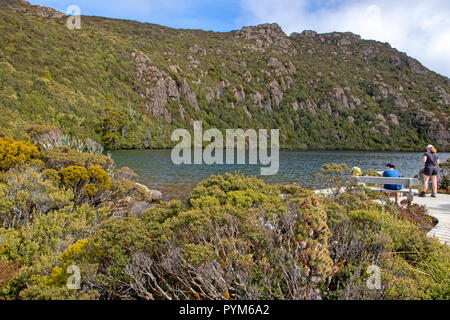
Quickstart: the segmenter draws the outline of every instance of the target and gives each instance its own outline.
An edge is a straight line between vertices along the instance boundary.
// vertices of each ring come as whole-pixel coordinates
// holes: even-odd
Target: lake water
[[[376,152],[342,151],[280,151],[279,170],[277,174],[272,176],[260,176],[260,165],[193,165],[174,165],[171,160],[171,150],[119,150],[112,152],[112,157],[115,161],[118,168],[126,166],[134,170],[140,177],[140,182],[154,189],[160,190],[163,194],[165,199],[186,197],[195,185],[200,181],[214,174],[222,174],[226,172],[239,172],[249,176],[256,176],[270,183],[279,183],[286,184],[295,182],[304,187],[311,187],[313,174],[318,172],[323,164],[334,162],[339,163],[345,163],[351,168],[355,166],[359,167],[363,170],[371,169],[382,172],[386,163],[393,162],[404,177],[414,177],[419,171],[422,166],[422,153]],[[450,153],[439,153],[441,162],[445,162],[450,157]]]

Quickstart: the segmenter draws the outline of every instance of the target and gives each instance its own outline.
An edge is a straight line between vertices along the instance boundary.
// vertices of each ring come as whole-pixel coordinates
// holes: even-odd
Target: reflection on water
[[[308,187],[312,186],[312,176],[320,169],[323,164],[332,162],[339,163],[346,163],[349,167],[358,166],[363,170],[372,169],[378,171],[384,170],[384,165],[389,162],[393,162],[404,177],[412,177],[417,174],[422,166],[422,153],[372,152],[346,151],[280,151],[280,161],[278,174],[271,176],[260,176],[261,165],[208,165],[204,164],[200,165],[191,164],[174,165],[171,160],[171,150],[121,150],[112,152],[112,156],[118,167],[126,166],[134,170],[140,177],[141,182],[151,188],[161,190],[165,198],[185,198],[198,182],[214,174],[222,174],[226,172],[238,172],[251,176],[256,176],[270,183],[280,183],[285,184],[295,182],[302,186]],[[450,157],[450,153],[440,153],[441,163]]]

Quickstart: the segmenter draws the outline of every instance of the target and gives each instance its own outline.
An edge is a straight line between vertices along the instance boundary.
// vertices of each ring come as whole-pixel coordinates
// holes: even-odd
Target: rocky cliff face
[[[162,116],[167,122],[171,123],[171,115],[167,108],[168,100],[179,103],[180,101],[180,97],[185,97],[191,106],[198,112],[200,111],[199,105],[195,94],[192,92],[186,79],[184,77],[178,86],[174,79],[168,76],[166,72],[159,70],[156,66],[152,65],[151,61],[148,56],[140,52],[132,52],[131,55],[134,59],[136,64],[136,71],[138,92],[140,96],[145,102],[145,112],[155,116]],[[179,104],[179,110],[184,110],[183,106]]]
[[[338,32],[319,34],[311,30],[286,35],[277,24],[265,24],[225,33],[206,32],[197,30],[176,30],[155,25],[83,16],[83,28],[75,33],[65,29],[63,15],[49,8],[31,6],[23,1],[0,0],[1,10],[15,19],[23,15],[48,18],[35,22],[42,30],[49,27],[47,20],[57,21],[46,38],[52,40],[52,48],[36,39],[30,43],[17,41],[22,36],[5,22],[1,25],[10,32],[8,41],[16,43],[14,49],[3,48],[4,61],[0,68],[15,79],[32,71],[35,76],[24,77],[24,83],[34,82],[34,87],[15,91],[17,86],[11,82],[4,91],[4,101],[15,99],[10,108],[27,108],[31,95],[45,96],[49,105],[61,105],[62,94],[69,103],[77,96],[76,107],[63,109],[67,116],[74,110],[89,110],[102,116],[105,95],[115,109],[137,110],[142,117],[138,117],[132,112],[127,117],[131,127],[124,131],[134,133],[132,147],[152,146],[150,137],[161,139],[158,145],[165,146],[169,144],[166,127],[181,126],[190,129],[194,120],[204,120],[205,126],[223,128],[280,128],[282,146],[294,148],[342,148],[410,150],[430,142],[437,144],[441,149],[449,149],[449,132],[450,80],[427,69],[416,60],[396,50],[386,43],[363,40],[359,35]],[[28,55],[26,68],[19,54],[14,55],[14,50],[26,52],[29,44],[35,55]],[[64,59],[60,61],[54,56],[57,48],[68,48],[72,50],[64,53]],[[65,125],[53,122],[64,117],[50,117],[46,121],[65,129]],[[52,86],[69,90],[68,94],[52,93]],[[33,119],[22,112],[22,119],[28,122]],[[72,79],[68,77],[62,70],[70,70]],[[129,141],[131,135],[124,136],[122,141]],[[88,80],[76,82],[73,77]],[[94,127],[86,121],[85,128]]]

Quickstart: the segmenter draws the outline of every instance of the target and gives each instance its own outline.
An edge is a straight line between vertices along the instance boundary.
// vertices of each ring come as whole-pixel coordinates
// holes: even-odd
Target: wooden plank
[[[431,237],[435,237],[440,240],[441,243],[445,243],[450,246],[450,195],[444,194],[437,194],[437,198],[432,198],[428,196],[421,198],[416,198],[414,202],[425,206],[429,215],[434,217],[439,220],[438,224],[431,230],[426,234]]]
[[[409,187],[411,182],[411,186],[419,185],[420,184],[418,179],[414,178],[399,178],[383,177],[361,176],[352,176],[352,178],[362,183],[377,184],[399,184],[404,185]]]
[[[405,189],[405,188],[398,190],[392,190],[383,188],[369,187],[368,189],[372,190],[372,191],[389,192],[409,193],[410,191],[409,189]],[[416,189],[412,189],[412,193],[414,194],[418,194],[420,192]]]

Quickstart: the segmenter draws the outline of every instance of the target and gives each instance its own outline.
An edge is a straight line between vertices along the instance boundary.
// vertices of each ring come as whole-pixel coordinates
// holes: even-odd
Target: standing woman
[[[440,162],[438,154],[436,149],[431,145],[427,145],[427,152],[425,152],[423,156],[424,170],[424,183],[423,190],[419,196],[421,197],[425,197],[430,177],[432,182],[432,197],[436,197],[437,191],[437,181],[438,167]]]

